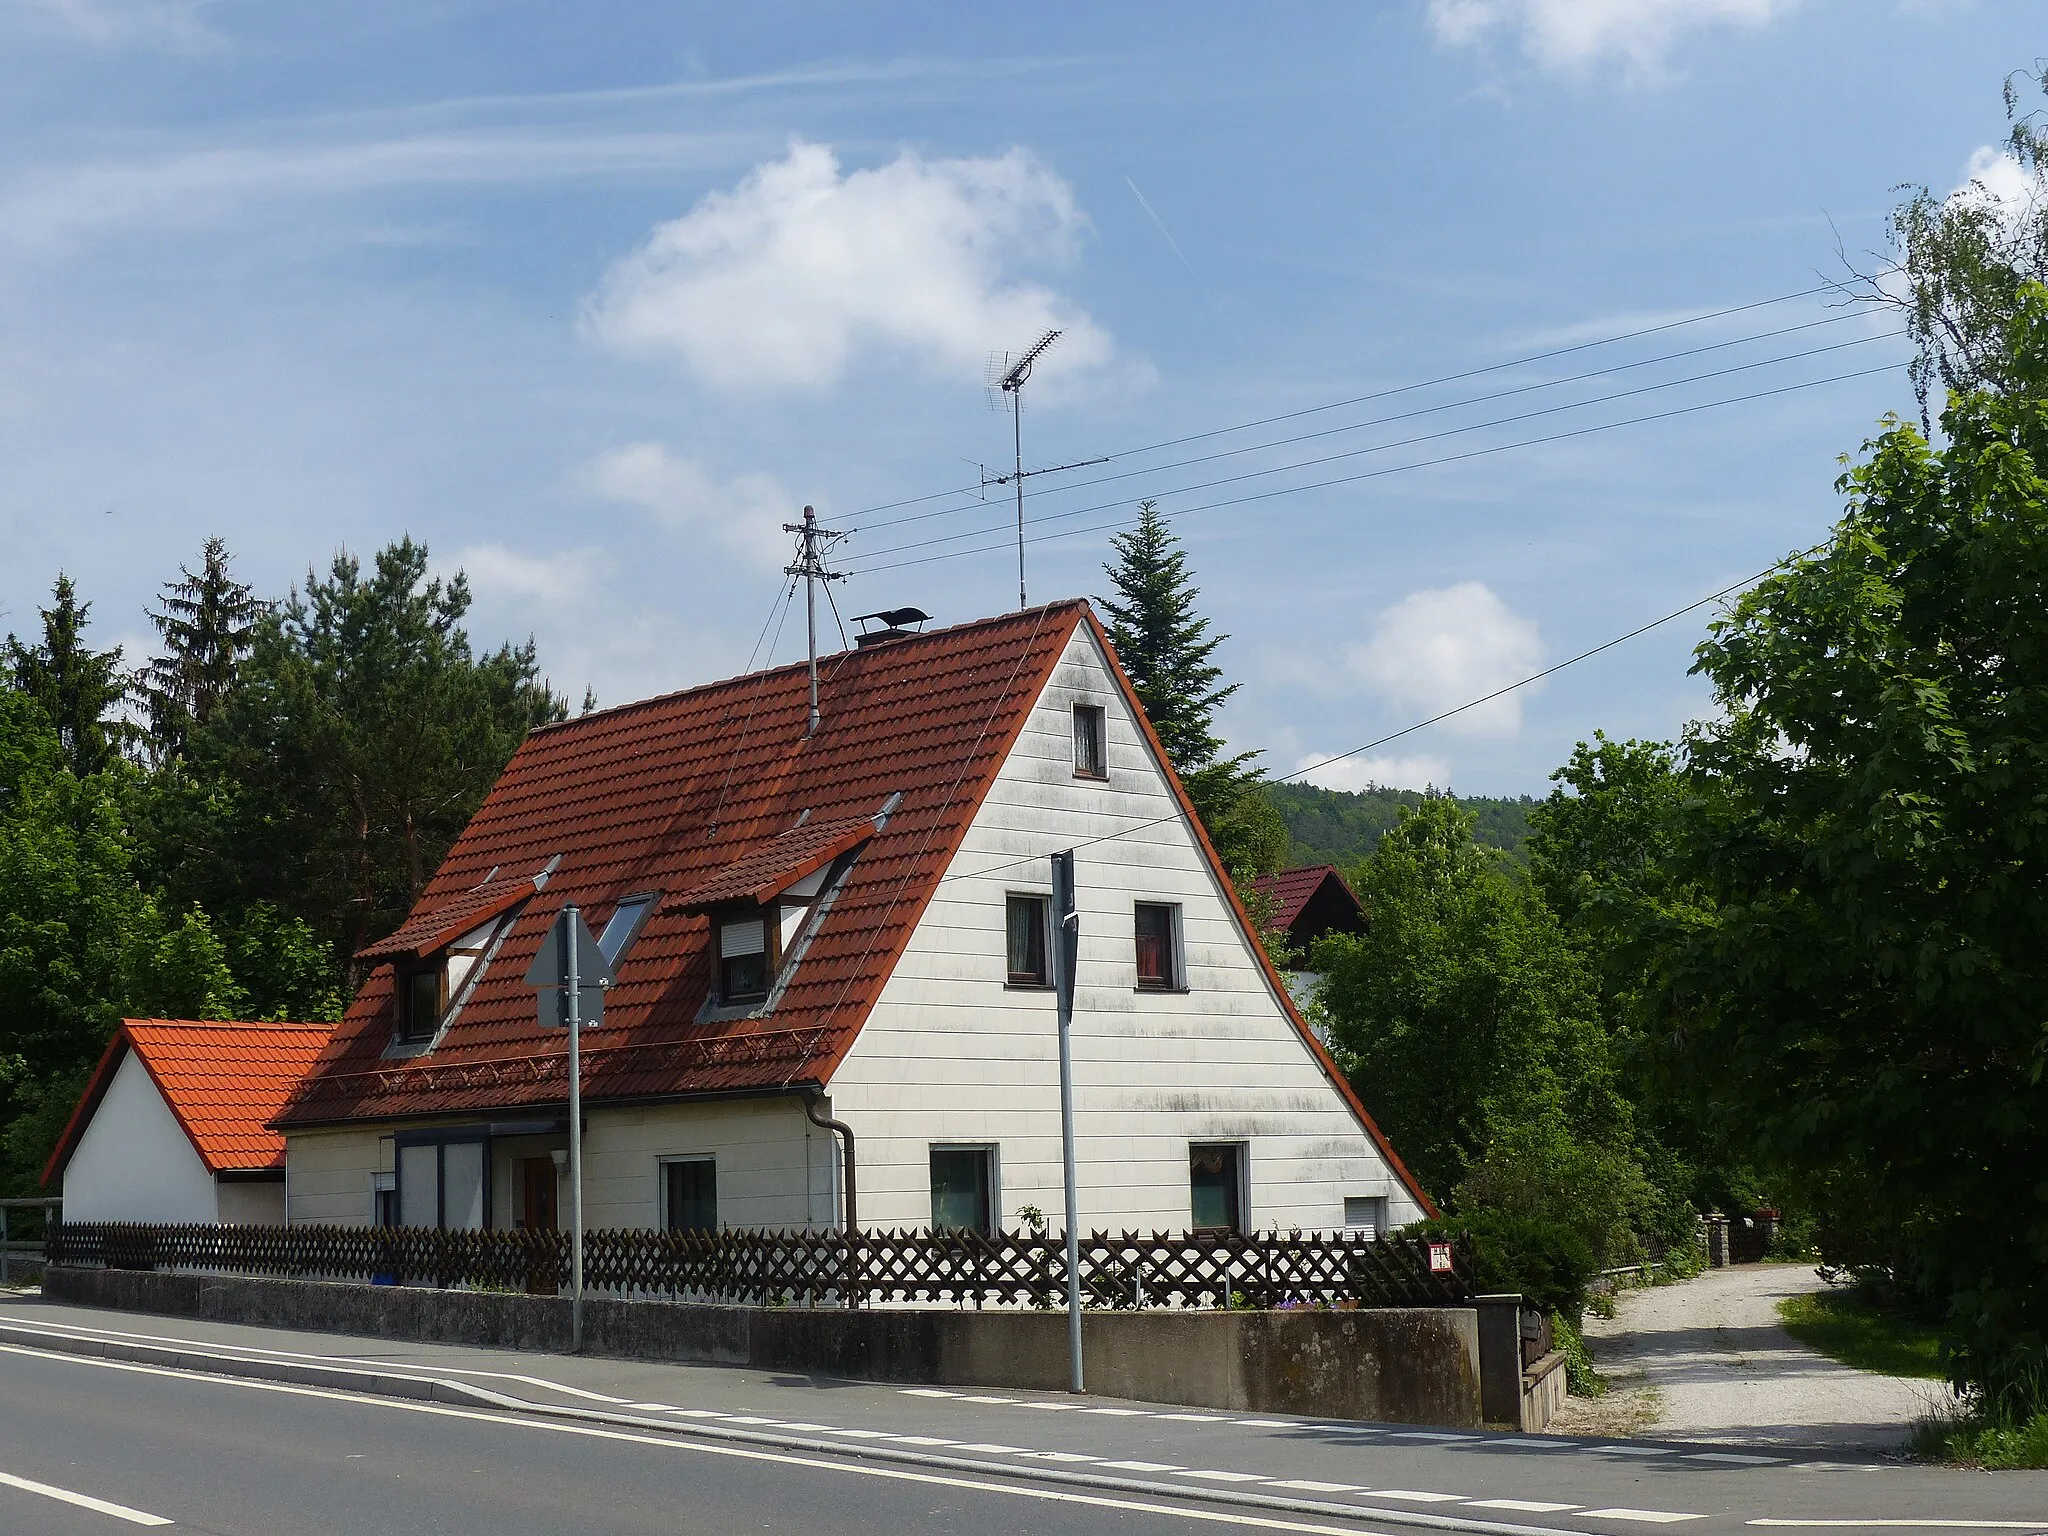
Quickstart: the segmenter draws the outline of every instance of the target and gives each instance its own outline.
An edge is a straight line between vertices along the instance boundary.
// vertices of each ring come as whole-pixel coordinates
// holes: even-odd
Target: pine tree
[[[1154,501],[1141,501],[1138,528],[1111,537],[1117,560],[1105,568],[1118,598],[1096,598],[1119,658],[1176,771],[1185,778],[1216,763],[1223,741],[1213,732],[1213,714],[1240,686],[1222,683],[1223,672],[1210,658],[1227,635],[1209,635],[1209,621],[1195,613],[1196,588],[1184,553]]]
[[[121,669],[122,648],[95,653],[83,642],[91,604],[79,602],[71,579],[60,572],[53,587],[53,606],[40,610],[45,635],[39,645],[29,646],[10,633],[5,643],[5,660],[16,688],[36,702],[57,731],[66,765],[80,778],[105,769],[116,760],[121,744],[134,733],[125,722],[107,720],[108,712],[128,694],[128,679]]]
[[[207,724],[218,712],[253,641],[255,626],[267,606],[253,597],[250,587],[233,579],[229,571],[231,557],[223,540],[214,536],[204,544],[200,573],[181,566],[181,579],[165,583],[158,610],[148,615],[164,641],[165,654],[150,663],[141,676],[141,693],[149,711],[151,748],[160,760],[184,755],[192,731]]]

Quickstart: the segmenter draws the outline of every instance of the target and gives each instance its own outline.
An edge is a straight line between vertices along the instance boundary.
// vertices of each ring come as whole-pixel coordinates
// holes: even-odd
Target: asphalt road
[[[136,1529],[132,1517],[67,1502],[34,1486],[95,1499],[197,1531],[288,1536],[334,1533],[719,1532],[1114,1532],[1291,1531],[1625,1536],[1668,1524],[1689,1532],[2048,1531],[2048,1476],[1987,1475],[1859,1460],[1762,1458],[1705,1447],[1436,1432],[1243,1416],[1018,1393],[944,1392],[705,1367],[663,1366],[351,1340],[42,1306],[6,1306],[6,1319],[287,1355],[318,1346],[321,1359],[377,1358],[386,1368],[464,1378],[540,1403],[595,1405],[674,1430],[380,1398],[0,1347],[0,1535]]]

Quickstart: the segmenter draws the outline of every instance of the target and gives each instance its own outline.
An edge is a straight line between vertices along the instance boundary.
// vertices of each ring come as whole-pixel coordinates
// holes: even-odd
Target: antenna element
[[[819,528],[813,506],[805,505],[802,524],[783,524],[784,530],[801,535],[801,546],[797,562],[785,568],[786,574],[802,576],[806,582],[809,674],[809,707],[806,737],[814,735],[820,723],[817,657],[817,635],[815,601],[818,581],[845,580],[844,574],[831,572],[824,567],[822,541],[836,540],[844,536],[841,532]]]

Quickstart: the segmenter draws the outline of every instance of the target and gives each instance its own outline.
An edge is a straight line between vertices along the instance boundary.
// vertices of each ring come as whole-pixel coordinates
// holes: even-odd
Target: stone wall
[[[1472,1308],[1338,1311],[1215,1312],[1177,1311],[1091,1312],[1084,1317],[1084,1369],[1091,1392],[1177,1405],[1470,1428],[1481,1423],[1478,1323]],[[585,1302],[585,1352],[634,1359],[735,1364],[798,1373],[899,1382],[1058,1391],[1067,1385],[1066,1318],[1060,1312],[766,1308],[592,1298]],[[70,1303],[266,1326],[557,1353],[569,1347],[570,1304],[565,1298],[177,1273],[50,1268],[43,1294]]]

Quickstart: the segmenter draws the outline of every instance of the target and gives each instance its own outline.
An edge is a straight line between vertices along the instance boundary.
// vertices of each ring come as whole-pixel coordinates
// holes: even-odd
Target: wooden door
[[[517,1183],[520,1194],[519,1225],[524,1229],[549,1232],[557,1228],[558,1177],[553,1157],[544,1155],[519,1159],[517,1163]],[[554,1294],[555,1288],[544,1273],[536,1272],[529,1276],[527,1288],[529,1294]]]

